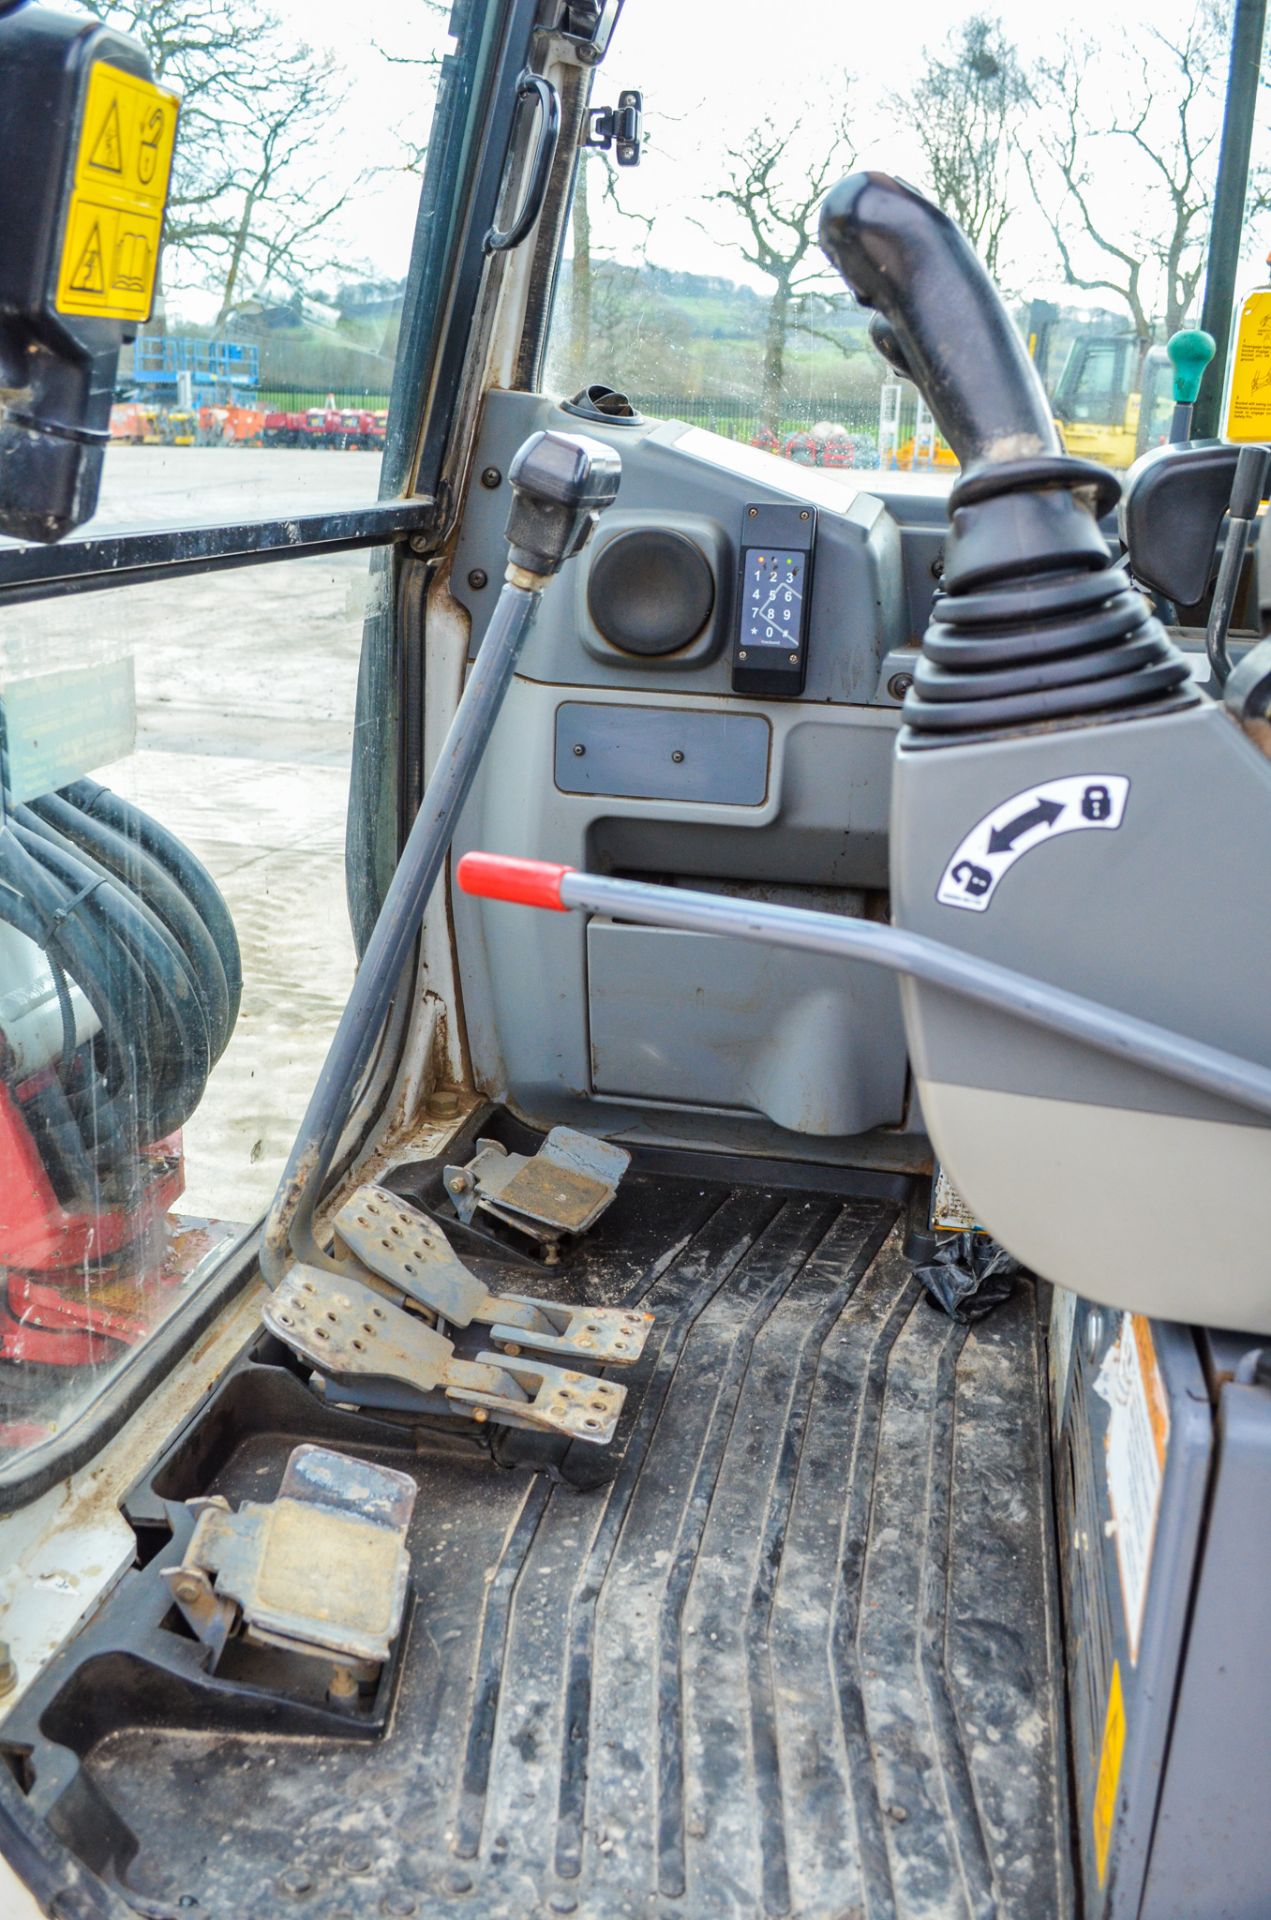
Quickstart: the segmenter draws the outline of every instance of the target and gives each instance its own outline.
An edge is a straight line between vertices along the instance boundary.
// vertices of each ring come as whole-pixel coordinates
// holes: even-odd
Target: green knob
[[[1173,398],[1176,405],[1193,405],[1198,396],[1205,371],[1215,354],[1216,346],[1213,337],[1207,332],[1200,329],[1185,329],[1174,334],[1167,344],[1166,351],[1174,369],[1173,386]]]

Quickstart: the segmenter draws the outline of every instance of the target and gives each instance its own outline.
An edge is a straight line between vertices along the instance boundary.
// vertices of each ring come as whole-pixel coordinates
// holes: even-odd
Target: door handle
[[[540,110],[538,135],[523,202],[515,218],[505,230],[493,225],[484,238],[484,252],[494,253],[512,250],[524,240],[542,209],[559,138],[561,117],[559,96],[552,82],[525,69],[517,79],[516,100],[536,98]]]

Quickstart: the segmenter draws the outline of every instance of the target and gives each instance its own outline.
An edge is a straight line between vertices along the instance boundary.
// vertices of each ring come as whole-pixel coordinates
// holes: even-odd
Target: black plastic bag
[[[965,1232],[943,1236],[930,1262],[915,1268],[916,1276],[925,1288],[931,1301],[959,1323],[971,1323],[984,1317],[1009,1298],[1017,1278],[1023,1271],[1020,1262],[990,1236],[980,1233]]]

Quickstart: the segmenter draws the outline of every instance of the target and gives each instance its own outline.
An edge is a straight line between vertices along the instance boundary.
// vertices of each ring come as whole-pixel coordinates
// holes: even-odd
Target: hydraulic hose
[[[201,1100],[212,1067],[230,1038],[241,998],[241,962],[232,920],[214,882],[194,856],[156,822],[93,781],[84,780],[24,806],[7,801],[0,836],[0,916],[41,947],[51,968],[63,1028],[55,1083],[48,1080],[26,1104],[28,1120],[58,1194],[86,1207],[131,1200],[142,1178],[141,1148],[185,1124]],[[74,982],[96,1015],[100,1031],[80,1047],[68,982]]]
[[[194,854],[152,817],[86,776],[60,789],[60,797],[89,818],[103,821],[130,843],[137,845],[168,874],[182,894],[187,898],[214,940],[222,966],[228,997],[228,1020],[231,1031],[239,1013],[242,989],[241,956],[232,918],[214,880]]]
[[[28,812],[137,895],[142,905],[156,916],[181,949],[193,987],[203,1009],[213,1063],[221,1056],[232,1030],[228,988],[223,965],[214,937],[188,897],[150,854],[103,821],[85,814],[58,794],[52,794],[31,802]]]
[[[923,747],[1021,727],[1090,721],[1126,711],[1164,711],[1199,701],[1187,664],[1112,556],[1097,521],[1119,498],[1119,484],[1106,469],[1064,454],[1037,371],[985,270],[957,225],[916,191],[883,172],[861,172],[838,184],[823,203],[820,244],[861,304],[877,311],[870,329],[886,359],[916,382],[963,470],[952,491],[943,585],[903,707],[905,747]]]
[[[68,888],[69,897],[86,890],[83,911],[101,927],[103,939],[115,941],[134,961],[149,1008],[153,1035],[150,1119],[159,1137],[188,1120],[200,1098],[212,1065],[207,1022],[184,955],[157,917],[140,901],[126,896],[101,866],[64,843],[58,845],[47,829],[39,833],[18,822],[14,830],[21,844]]]

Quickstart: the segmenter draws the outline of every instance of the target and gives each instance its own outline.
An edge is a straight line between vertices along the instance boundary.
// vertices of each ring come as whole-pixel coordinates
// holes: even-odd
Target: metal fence
[[[385,392],[366,389],[334,388],[305,388],[278,384],[261,386],[254,402],[258,406],[282,412],[298,412],[325,406],[331,399],[337,409],[348,410],[380,411],[389,408],[389,395]]]
[[[639,411],[656,417],[678,419],[736,440],[750,441],[759,432],[761,423],[758,405],[751,399],[734,396],[634,394],[629,396]],[[876,440],[879,423],[878,400],[848,401],[836,396],[814,396],[791,407],[781,420],[778,437],[784,439],[821,421],[831,421],[851,435],[862,435]]]

